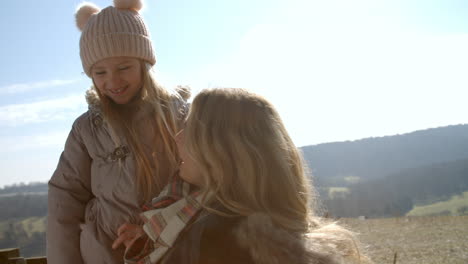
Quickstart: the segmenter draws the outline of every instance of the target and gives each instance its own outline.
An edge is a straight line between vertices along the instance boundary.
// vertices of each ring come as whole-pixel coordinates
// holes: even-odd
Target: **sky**
[[[266,97],[276,106],[294,142],[299,146],[400,134],[435,127],[468,123],[468,1],[462,0],[239,0],[233,1],[211,0],[146,0],[142,14],[150,31],[157,58],[156,69],[160,82],[170,87],[180,84],[191,86],[194,94],[204,88],[221,87],[240,87],[249,89]],[[88,109],[83,95],[92,82],[83,72],[79,55],[79,32],[74,21],[75,8],[82,1],[72,0],[22,0],[3,2],[0,11],[0,31],[2,35],[0,45],[0,166],[1,170],[0,187],[21,182],[45,182],[50,178],[55,168],[73,121]],[[112,4],[110,0],[95,0],[95,4],[102,8]]]

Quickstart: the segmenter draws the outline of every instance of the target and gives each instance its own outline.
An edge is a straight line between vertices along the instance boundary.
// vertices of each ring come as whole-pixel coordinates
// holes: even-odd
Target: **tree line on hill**
[[[19,195],[0,197],[0,211],[1,209],[0,221],[19,218],[38,217],[46,216],[47,212],[47,195],[35,194],[19,194]]]
[[[3,195],[11,194],[30,193],[45,193],[48,191],[48,187],[46,183],[38,182],[34,182],[32,183],[21,183],[10,185],[8,185],[2,188],[0,188],[0,196]]]
[[[373,217],[383,217],[402,216],[412,210],[414,205],[431,203],[443,200],[448,200],[454,195],[459,195],[468,190],[468,159],[459,161],[434,164],[420,168],[403,170],[396,174],[385,177],[380,179],[376,179],[349,186],[349,192],[341,196],[339,195],[332,198],[327,197],[322,201],[325,207],[333,216],[350,217],[356,217],[362,215]],[[461,210],[460,213],[465,214]]]
[[[376,217],[384,217],[398,215],[403,215],[412,209],[415,204],[426,204],[436,201],[448,199],[452,196],[468,190],[468,125],[457,125],[420,131],[402,135],[363,139],[355,141],[339,142],[303,147],[304,156],[312,172],[315,183],[319,188],[320,194],[325,210],[337,216],[354,217],[361,215]],[[346,187],[348,192],[329,197],[329,188]]]

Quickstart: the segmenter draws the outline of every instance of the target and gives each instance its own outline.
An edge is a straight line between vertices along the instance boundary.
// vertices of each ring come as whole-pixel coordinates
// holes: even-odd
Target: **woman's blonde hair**
[[[179,161],[177,150],[174,139],[174,135],[179,129],[183,113],[181,114],[183,101],[187,99],[187,96],[181,97],[178,92],[173,92],[163,87],[157,82],[149,64],[140,61],[143,82],[142,87],[138,93],[132,101],[124,105],[118,105],[106,96],[99,92],[94,84],[94,88],[99,96],[102,103],[103,113],[106,119],[110,124],[113,133],[122,134],[133,153],[136,162],[137,178],[137,185],[140,191],[142,201],[148,201],[161,190],[169,176],[176,171]],[[155,148],[156,152],[148,153],[142,141],[142,131],[137,130],[143,126],[135,122],[145,122],[145,136],[149,135],[154,136],[150,146]],[[170,171],[160,172],[160,167],[169,168]],[[139,118],[135,118],[135,115],[143,115],[143,119]]]
[[[187,152],[199,170],[203,180],[202,190],[211,197],[205,203],[206,208],[214,213],[227,214],[210,206],[213,201],[219,202],[229,211],[236,215],[247,216],[262,212],[269,216],[276,226],[300,235],[307,241],[306,247],[310,250],[318,250],[324,254],[337,255],[351,263],[372,263],[360,250],[360,244],[352,232],[336,224],[325,221],[316,215],[317,199],[308,170],[303,160],[301,152],[293,143],[278,113],[271,103],[264,98],[244,89],[230,88],[205,89],[194,98],[186,122],[184,133],[184,144]]]
[[[267,100],[260,96],[243,89],[226,88],[220,89],[204,90],[196,96],[191,106],[184,134],[187,152],[193,159],[201,170],[206,190],[214,195],[215,199],[230,211],[242,215],[248,215],[258,212],[263,212],[271,216],[275,223],[289,230],[303,231],[307,229],[312,206],[310,199],[312,192],[300,151],[296,148],[286,130],[276,110]]]

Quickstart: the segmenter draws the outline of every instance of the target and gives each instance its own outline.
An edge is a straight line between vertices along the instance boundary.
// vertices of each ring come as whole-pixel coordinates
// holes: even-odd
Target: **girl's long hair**
[[[166,183],[169,176],[176,172],[179,160],[174,138],[175,133],[179,130],[183,113],[181,112],[183,101],[188,97],[182,98],[177,92],[166,89],[157,82],[149,65],[141,60],[143,86],[132,101],[124,105],[118,105],[94,87],[102,103],[102,108],[105,119],[109,122],[113,135],[121,135],[127,142],[133,154],[135,160],[137,184],[139,189],[141,202],[147,202],[159,192]],[[114,136],[114,141],[118,141],[120,137]],[[151,138],[150,142],[141,140]],[[121,142],[113,142],[118,146]]]
[[[203,175],[205,190],[227,209],[236,214],[246,216],[259,211],[268,214],[275,223],[289,230],[304,231],[308,229],[310,212],[316,205],[312,203],[314,195],[300,151],[296,148],[287,132],[279,115],[273,106],[261,96],[251,93],[243,89],[228,88],[222,89],[205,90],[196,96],[191,106],[184,134],[187,152],[193,159]]]

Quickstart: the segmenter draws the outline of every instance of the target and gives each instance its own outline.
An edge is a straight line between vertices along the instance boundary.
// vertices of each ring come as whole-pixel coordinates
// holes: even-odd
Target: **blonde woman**
[[[141,206],[156,196],[167,183],[169,176],[176,172],[178,164],[177,148],[173,137],[184,114],[185,101],[176,93],[165,89],[157,83],[151,69],[156,60],[147,29],[138,11],[141,7],[141,1],[115,0],[114,5],[101,10],[93,4],[85,3],[78,7],[75,21],[82,32],[80,42],[80,54],[84,72],[92,79],[93,85],[86,95],[90,109],[75,120],[67,140],[56,170],[49,182],[49,189],[47,239],[47,262],[52,264],[75,263],[123,263],[124,248],[112,249],[111,244],[117,237],[117,228],[125,222],[137,223],[141,221],[137,216],[141,211]]]
[[[328,223],[314,215],[315,196],[300,153],[291,140],[275,108],[262,97],[242,89],[215,89],[203,91],[194,99],[183,130],[176,137],[182,162],[180,169],[180,179],[174,178],[161,195],[153,200],[152,208],[141,215],[146,224],[142,226],[127,224],[120,226],[119,236],[114,245],[123,243],[127,246],[126,263],[257,263],[261,264],[284,263],[370,263],[360,251],[358,241],[351,232],[333,223]]]

